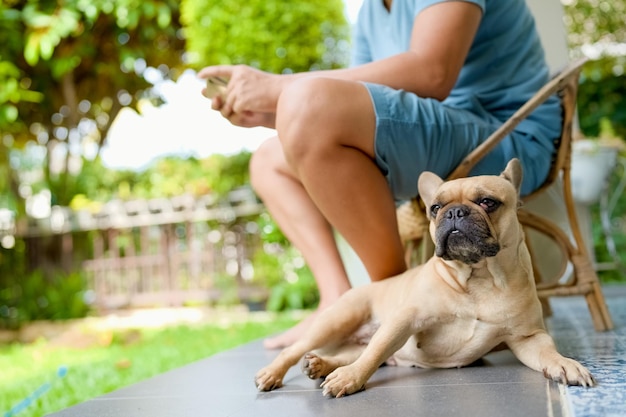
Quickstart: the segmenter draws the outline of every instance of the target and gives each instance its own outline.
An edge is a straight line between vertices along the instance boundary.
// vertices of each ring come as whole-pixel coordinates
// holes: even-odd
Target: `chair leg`
[[[570,187],[568,186],[565,192],[565,199],[572,230],[577,247],[577,253],[571,255],[570,258],[576,272],[576,285],[591,288],[585,295],[586,300],[596,331],[605,331],[613,329],[613,323],[601,288],[600,281],[587,250],[577,219]]]
[[[596,331],[605,331],[613,329],[613,323],[609,312],[606,303],[598,277],[587,254],[585,253],[576,256],[572,256],[571,260],[574,266],[576,273],[576,285],[582,287],[587,287],[589,290],[585,292],[585,297],[592,320]]]
[[[594,328],[598,331],[607,331],[613,329],[614,326],[603,295],[600,285],[596,283],[592,285],[593,291],[585,296],[592,318],[594,324]]]
[[[561,248],[567,256],[575,270],[571,281],[564,283],[538,285],[538,294],[540,299],[552,296],[561,296],[584,295],[594,324],[594,328],[598,331],[605,331],[613,328],[613,324],[607,308],[598,277],[584,248],[584,244],[580,238],[575,238],[576,246],[564,232],[548,220],[525,211],[520,210],[520,219],[523,225],[542,232],[553,239]],[[580,236],[578,229],[572,224],[575,236]]]

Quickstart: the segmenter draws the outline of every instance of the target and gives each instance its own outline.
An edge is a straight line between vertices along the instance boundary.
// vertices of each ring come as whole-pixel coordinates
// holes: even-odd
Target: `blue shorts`
[[[462,159],[500,126],[503,122],[486,112],[477,112],[450,107],[434,99],[421,98],[414,94],[376,84],[364,83],[371,96],[376,115],[376,134],[375,141],[376,163],[385,176],[396,200],[407,200],[417,195],[417,180],[422,171],[431,171],[444,178],[449,175]],[[520,159],[523,169],[522,195],[529,194],[543,183],[547,176],[554,150],[550,149],[528,134],[514,131],[476,165],[469,175],[498,174],[503,171],[509,160],[515,157]]]

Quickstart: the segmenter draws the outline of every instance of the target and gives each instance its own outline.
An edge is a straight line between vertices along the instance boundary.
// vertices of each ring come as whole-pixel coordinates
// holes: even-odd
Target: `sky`
[[[160,82],[156,86],[165,102],[157,108],[148,104],[141,107],[141,114],[130,108],[124,108],[117,117],[109,132],[106,143],[101,152],[102,161],[107,167],[119,169],[142,169],[157,157],[167,155],[195,156],[201,158],[217,153],[226,154],[233,154],[245,149],[254,150],[266,139],[275,134],[273,130],[265,128],[242,128],[231,125],[219,112],[212,110],[210,100],[200,94],[204,83],[196,77],[196,72],[187,69],[175,82],[170,80]]]
[[[203,158],[213,154],[234,154],[244,150],[254,151],[264,140],[276,134],[274,130],[265,128],[244,128],[233,126],[217,112],[211,109],[210,100],[201,95],[203,81],[198,79],[194,71],[188,69],[175,82],[170,80],[155,80],[155,87],[166,103],[158,107],[147,105],[141,106],[141,114],[130,108],[124,108],[118,115],[109,132],[106,143],[101,152],[102,161],[106,166],[116,169],[131,169],[140,170],[148,165],[156,158],[167,155],[193,156]],[[352,24],[355,20],[362,0],[346,0],[346,15]]]

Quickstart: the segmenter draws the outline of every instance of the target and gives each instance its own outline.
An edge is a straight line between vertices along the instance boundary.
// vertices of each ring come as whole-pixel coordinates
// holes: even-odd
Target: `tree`
[[[190,64],[197,67],[214,64],[247,64],[273,73],[294,72],[342,67],[347,64],[349,56],[349,29],[344,12],[343,0],[297,0],[287,1],[250,0],[230,1],[208,0],[185,0],[181,7],[181,17],[186,37]]]
[[[44,168],[46,182],[57,204],[67,204],[72,197],[71,180],[79,170],[84,157],[90,153],[93,159],[104,142],[108,130],[122,106],[134,105],[148,94],[150,85],[144,76],[147,68],[156,67],[163,77],[170,75],[183,64],[181,59],[184,46],[178,22],[178,2],[172,0],[146,1],[140,0],[51,2],[30,0],[5,0],[0,5],[0,78],[4,88],[0,96],[0,170],[8,170],[8,155],[11,148],[22,147],[31,140],[47,148],[47,162]],[[11,184],[0,183],[0,193],[7,192],[10,185],[13,196],[20,196],[16,188],[20,180],[14,171]]]
[[[223,62],[247,63],[271,71],[303,70],[341,66],[346,62],[347,29],[341,0],[284,2],[280,1],[226,2],[217,4],[193,0],[183,2],[187,26],[182,30],[179,15],[179,2],[172,0],[65,1],[51,2],[40,0],[4,0],[0,5],[0,170],[0,205],[24,213],[23,197],[34,184],[24,180],[23,158],[13,157],[9,164],[10,151],[30,143],[46,149],[41,185],[51,190],[53,203],[67,205],[79,188],[78,175],[84,162],[96,157],[118,112],[125,106],[135,106],[144,98],[158,103],[159,98],[152,95],[150,81],[166,78],[175,78],[184,64],[183,56],[196,57],[189,65]],[[190,47],[190,53],[185,56],[183,32]]]
[[[568,29],[568,39],[570,48],[576,50],[586,45],[620,43],[626,43],[626,25],[624,25],[624,17],[626,14],[626,0],[561,0],[564,6],[565,14],[564,20]]]
[[[578,103],[581,128],[586,135],[597,136],[600,128],[600,120],[607,118],[612,122],[618,135],[626,138],[626,102],[623,98],[626,94],[626,55],[623,51],[626,44],[626,26],[623,21],[626,14],[626,0],[563,0],[565,12],[564,20],[568,31],[568,43],[573,56],[587,55],[594,59],[584,67],[578,99]]]

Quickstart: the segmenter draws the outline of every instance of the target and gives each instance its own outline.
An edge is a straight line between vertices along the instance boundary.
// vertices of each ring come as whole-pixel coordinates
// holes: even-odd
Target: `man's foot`
[[[264,340],[263,345],[266,349],[282,349],[291,345],[297,341],[309,328],[320,312],[331,306],[340,296],[351,288],[348,280],[346,277],[345,282],[345,287],[340,284],[335,288],[319,292],[327,294],[321,296],[319,304],[315,311],[293,327],[292,328],[277,336],[270,338]]]
[[[266,349],[281,349],[289,346],[299,339],[310,326],[314,319],[319,314],[320,310],[319,307],[317,310],[297,324],[293,327],[275,337],[269,338],[264,340],[263,345]]]

